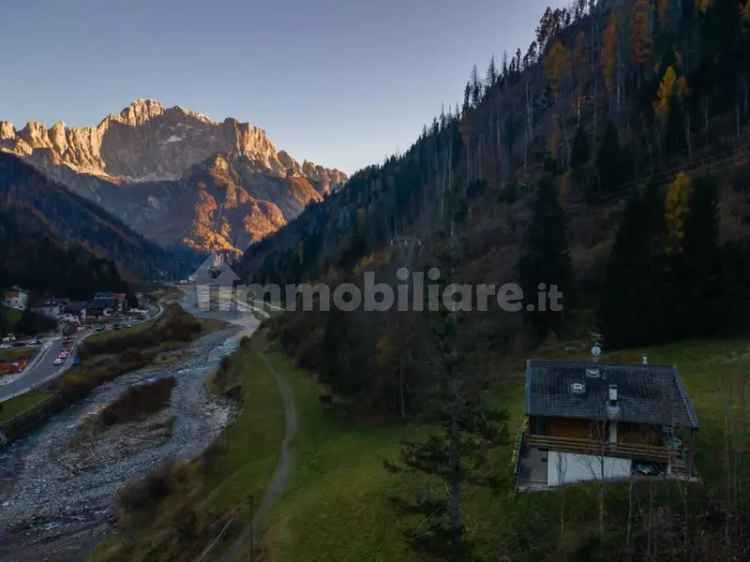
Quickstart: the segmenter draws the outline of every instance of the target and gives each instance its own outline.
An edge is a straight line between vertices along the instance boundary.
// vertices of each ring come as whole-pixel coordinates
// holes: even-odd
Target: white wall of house
[[[548,486],[552,487],[571,483],[605,479],[620,479],[627,478],[631,475],[632,463],[630,459],[611,457],[606,457],[549,451],[547,460]]]

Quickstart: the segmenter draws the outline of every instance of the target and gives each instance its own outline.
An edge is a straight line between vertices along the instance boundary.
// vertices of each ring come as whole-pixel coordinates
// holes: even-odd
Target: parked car
[[[53,364],[57,366],[61,365],[64,363],[64,359],[58,357],[54,360]]]

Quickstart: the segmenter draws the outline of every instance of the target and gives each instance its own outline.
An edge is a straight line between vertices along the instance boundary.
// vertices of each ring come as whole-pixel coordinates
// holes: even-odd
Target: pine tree
[[[471,79],[471,102],[474,107],[478,107],[481,101],[482,97],[483,90],[481,82],[479,76],[478,70],[476,65],[474,65],[472,70]]]
[[[680,251],[671,254],[668,264],[668,276],[671,297],[669,315],[672,324],[671,335],[678,338],[714,335],[723,324],[723,316],[715,305],[721,296],[720,253],[719,230],[718,187],[714,178],[701,178],[691,181],[691,186],[687,192],[688,201],[687,210],[682,217],[682,235],[680,241]]]
[[[669,297],[665,287],[665,260],[663,238],[663,199],[657,186],[651,186],[644,194],[636,193],[631,197],[618,230],[615,242],[605,273],[605,278],[598,311],[598,319],[608,347],[614,349],[637,345],[657,343],[664,341],[669,337],[666,302]]]
[[[533,298],[541,288],[542,283],[548,291],[554,285],[564,296],[564,306],[568,306],[571,300],[572,278],[572,269],[568,246],[566,217],[560,205],[556,185],[548,178],[544,178],[540,183],[532,209],[533,215],[524,247],[524,253],[519,261],[518,270],[522,288],[526,299],[533,303]],[[528,313],[526,317],[527,323],[537,337],[542,338],[551,330],[559,329],[563,319],[562,311],[536,310]]]
[[[630,152],[626,147],[620,147],[618,131],[614,122],[610,121],[607,126],[596,157],[596,164],[599,181],[599,195],[604,196],[617,191],[630,179],[632,174]]]
[[[442,484],[417,496],[415,501],[397,497],[392,499],[401,512],[422,516],[422,521],[418,528],[406,533],[412,546],[452,562],[473,560],[471,549],[466,537],[463,510],[463,502],[467,487],[497,487],[499,483],[497,469],[490,466],[488,452],[508,443],[507,416],[504,412],[485,407],[478,395],[476,383],[471,384],[466,370],[461,367],[456,343],[458,326],[455,314],[441,314],[434,331],[436,354],[440,379],[437,395],[438,405],[437,419],[441,430],[424,441],[408,441],[402,447],[400,462],[385,462],[385,468],[395,474],[412,473],[428,478],[428,483]]]
[[[498,78],[498,72],[496,62],[494,54],[491,58],[487,72],[486,82],[489,89],[496,85]]]
[[[578,127],[574,140],[571,156],[571,166],[574,172],[579,172],[588,162],[590,158],[590,147],[587,134],[583,127]]]
[[[472,90],[471,83],[467,82],[464,92],[464,98],[462,111],[463,111],[464,115],[470,108]]]

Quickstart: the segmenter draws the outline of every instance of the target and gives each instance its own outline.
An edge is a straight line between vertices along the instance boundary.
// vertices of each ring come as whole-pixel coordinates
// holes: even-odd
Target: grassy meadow
[[[212,543],[203,560],[221,560],[243,531],[273,472],[284,431],[284,416],[273,375],[261,358],[264,353],[272,368],[288,380],[295,397],[299,428],[293,447],[295,463],[287,489],[271,513],[257,559],[278,562],[411,562],[432,559],[409,548],[403,532],[416,522],[395,511],[390,496],[414,494],[426,481],[417,477],[400,478],[384,471],[383,460],[397,457],[401,440],[428,434],[430,428],[418,423],[363,419],[322,403],[316,377],[299,369],[261,332],[242,346],[212,383],[216,392],[224,392],[241,384],[241,412],[219,440],[199,461],[171,468],[170,492],[143,510],[120,513],[120,531],[99,548],[91,560],[166,561],[196,558]],[[705,483],[691,488],[690,498],[685,501],[679,483],[636,484],[633,491],[633,540],[643,540],[644,512],[649,501],[672,511],[683,506],[698,511],[707,497],[721,497],[723,492],[727,413],[739,416],[750,370],[750,338],[727,341],[692,341],[610,355],[608,361],[639,361],[644,352],[652,363],[676,364],[680,370],[702,425],[698,442],[698,467]],[[492,459],[507,481],[500,491],[470,490],[465,499],[467,529],[482,559],[540,560],[587,559],[598,542],[597,485],[577,485],[555,492],[516,494],[511,486],[512,446],[507,446]],[[514,437],[522,425],[523,357],[512,357],[500,362],[487,387],[488,398],[509,411],[509,432]],[[623,541],[628,501],[628,485],[607,485],[605,522],[611,542]],[[543,350],[543,357],[578,358],[561,347]],[[249,559],[251,544],[245,543],[240,550]]]

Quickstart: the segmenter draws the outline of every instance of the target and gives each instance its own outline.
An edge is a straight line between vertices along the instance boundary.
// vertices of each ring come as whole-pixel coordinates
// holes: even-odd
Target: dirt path
[[[257,545],[265,529],[267,518],[273,507],[286,489],[294,466],[294,453],[291,445],[298,431],[298,421],[294,396],[292,389],[285,377],[276,370],[264,354],[258,353],[259,357],[274,377],[281,397],[285,419],[285,435],[282,441],[278,460],[270,483],[266,490],[250,524],[247,525],[224,558],[224,562],[239,562],[246,559],[242,557],[246,550],[248,544]]]

